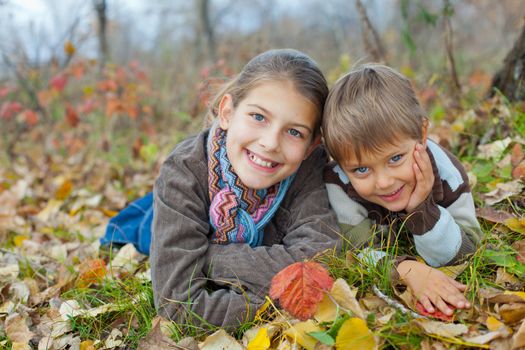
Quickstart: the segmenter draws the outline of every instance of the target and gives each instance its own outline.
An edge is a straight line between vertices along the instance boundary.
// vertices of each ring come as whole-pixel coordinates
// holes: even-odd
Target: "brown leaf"
[[[492,207],[488,206],[489,207],[480,208],[476,209],[476,214],[478,218],[481,218],[494,223],[504,223],[506,219],[513,218],[513,215],[505,211],[497,210]]]
[[[30,331],[26,322],[26,317],[19,314],[14,314],[8,317],[5,322],[6,326],[5,327],[5,331],[8,338],[14,343],[14,342],[26,344],[31,340],[34,335],[34,333]]]
[[[514,167],[511,174],[513,179],[519,180],[517,179],[525,180],[525,160],[521,162],[515,167]]]
[[[152,328],[150,332],[139,342],[137,350],[161,350],[176,349],[180,349],[173,340],[164,334],[161,329],[161,322],[163,321],[163,317],[157,316],[152,321]]]
[[[271,282],[270,295],[273,300],[279,299],[281,306],[294,316],[302,320],[305,320],[312,317],[316,310],[323,296],[323,292],[331,289],[334,282],[326,270],[320,264],[313,262],[299,262],[288,266],[275,275]]]
[[[525,159],[525,155],[522,148],[521,144],[517,143],[512,147],[511,154],[511,163],[512,167],[515,167],[521,162]]]
[[[525,303],[513,303],[511,304],[505,304],[500,307],[499,310],[500,315],[506,324],[511,324],[517,322],[521,320],[525,317]]]
[[[525,321],[522,321],[522,322],[519,329],[518,330],[514,335],[512,339],[513,343],[512,344],[512,349],[516,349],[518,348],[525,347]]]

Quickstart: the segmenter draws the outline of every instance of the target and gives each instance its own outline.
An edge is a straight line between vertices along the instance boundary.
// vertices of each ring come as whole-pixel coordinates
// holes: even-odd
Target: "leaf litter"
[[[474,259],[482,261],[482,268],[489,271],[485,277],[471,285],[470,299],[474,306],[469,312],[456,312],[451,319],[425,315],[409,293],[397,294],[391,291],[351,285],[341,276],[329,274],[322,265],[312,262],[298,263],[276,280],[271,292],[273,299],[259,313],[253,326],[236,337],[222,330],[193,337],[174,337],[170,322],[151,313],[149,330],[132,344],[140,349],[159,350],[173,348],[210,349],[338,349],[371,349],[387,347],[391,344],[410,344],[410,336],[415,335],[421,348],[519,348],[525,346],[525,299],[524,289],[525,261],[525,229],[523,173],[525,168],[524,141],[518,136],[507,135],[475,148],[479,153],[467,167],[477,182],[472,191],[481,205],[477,213],[490,235]],[[0,250],[0,345],[14,349],[123,349],[129,346],[131,333],[137,329],[135,317],[108,317],[121,314],[126,306],[113,299],[100,297],[99,293],[109,284],[134,278],[151,288],[147,260],[131,246],[116,247],[108,251],[100,248],[98,241],[109,219],[129,202],[151,190],[155,173],[150,165],[138,162],[131,173],[87,154],[73,142],[66,156],[41,157],[32,154],[32,165],[23,159],[0,171],[0,237],[4,243]],[[95,320],[105,327],[96,337],[81,330],[87,320]],[[473,266],[446,267],[450,275],[473,277]],[[464,140],[444,129],[438,132],[442,140],[459,147]],[[466,113],[455,121],[454,128],[467,129],[474,113]],[[138,294],[129,299],[134,308],[139,308],[148,297]],[[493,105],[480,106],[488,116]],[[75,121],[76,128],[82,128],[82,121]],[[104,324],[103,318],[113,320]]]

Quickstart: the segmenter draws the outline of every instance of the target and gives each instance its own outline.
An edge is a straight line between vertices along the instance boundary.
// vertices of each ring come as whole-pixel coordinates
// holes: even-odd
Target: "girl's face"
[[[251,90],[243,100],[234,108],[231,95],[225,95],[222,99],[219,106],[219,119],[221,128],[227,131],[227,137],[226,148],[228,157],[234,170],[246,186],[253,189],[260,189],[267,188],[281,181],[294,173],[299,167],[302,161],[306,158],[319,142],[319,136],[314,141],[314,134],[317,115],[315,106],[298,92],[291,82],[279,81],[268,81],[260,84]]]

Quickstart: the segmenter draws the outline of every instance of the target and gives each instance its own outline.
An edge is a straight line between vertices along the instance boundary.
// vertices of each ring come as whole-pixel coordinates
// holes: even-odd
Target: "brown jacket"
[[[182,142],[174,149],[163,165],[154,187],[154,211],[153,232],[150,261],[155,304],[160,314],[177,322],[201,323],[199,317],[217,326],[236,326],[253,318],[254,312],[263,302],[273,276],[289,264],[309,258],[318,252],[335,246],[338,242],[338,229],[336,215],[330,210],[326,190],[322,178],[323,168],[327,161],[326,151],[319,146],[300,167],[294,180],[274,217],[266,227],[262,246],[254,248],[242,243],[224,245],[210,244],[211,228],[209,221],[208,169],[207,165],[206,142],[208,130],[198,135]]]

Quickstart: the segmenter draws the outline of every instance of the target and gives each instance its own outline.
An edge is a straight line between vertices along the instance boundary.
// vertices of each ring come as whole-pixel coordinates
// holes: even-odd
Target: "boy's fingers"
[[[435,303],[436,307],[442,312],[447,315],[452,315],[453,311],[443,300],[443,299],[438,297]]]
[[[424,307],[427,312],[432,313],[435,311],[433,305],[430,300],[427,296],[422,296],[419,300]]]

